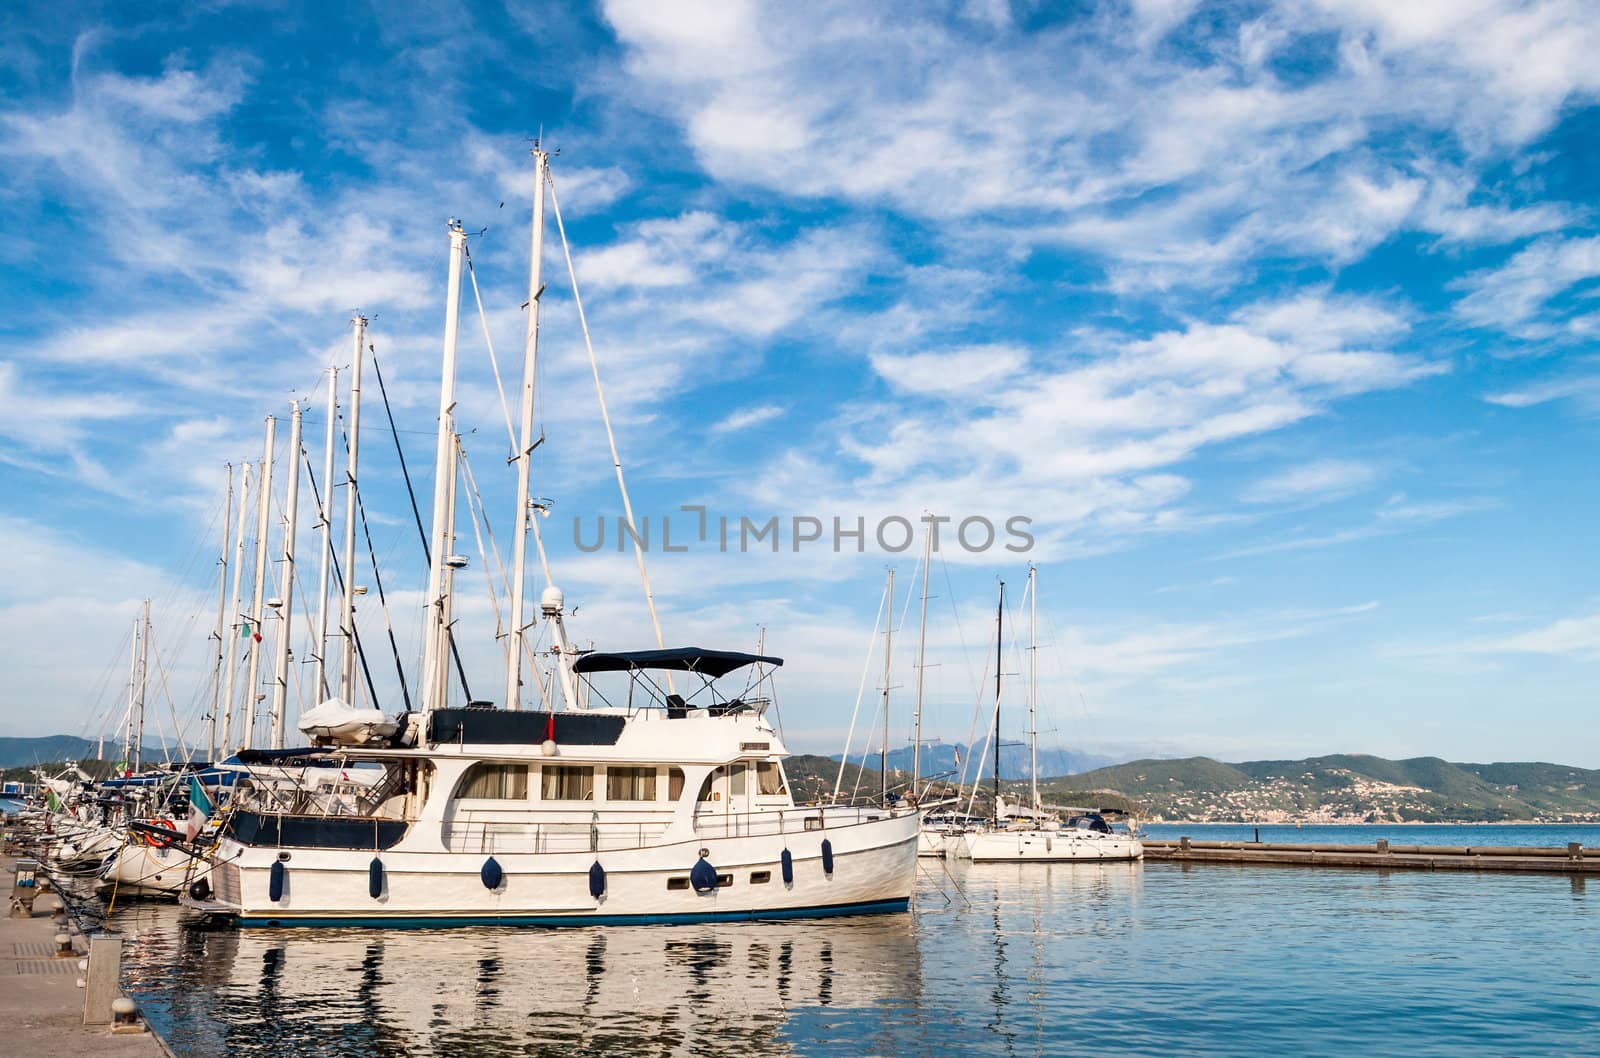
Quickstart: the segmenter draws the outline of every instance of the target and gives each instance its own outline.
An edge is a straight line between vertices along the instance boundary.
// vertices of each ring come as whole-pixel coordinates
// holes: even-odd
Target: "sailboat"
[[[286,804],[263,787],[236,794],[206,860],[211,875],[191,883],[182,903],[234,926],[590,925],[802,917],[904,911],[914,883],[919,812],[880,806],[797,806],[782,764],[788,753],[761,692],[783,660],[771,655],[664,645],[648,650],[577,652],[566,635],[564,593],[550,583],[538,606],[552,633],[556,683],[545,709],[522,709],[523,549],[529,528],[528,465],[535,443],[531,435],[548,153],[536,145],[533,244],[518,473],[519,480],[505,702],[449,707],[455,463],[455,365],[465,232],[452,221],[420,708],[386,726],[324,706],[300,720],[313,747],[241,752],[240,764],[285,769],[295,765],[377,769],[382,776],[359,796]]]
[[[1142,860],[1143,845],[1135,836],[1112,832],[1097,813],[1080,814],[1064,827],[1057,812],[1041,801],[1038,788],[1037,749],[1037,570],[1030,566],[1028,589],[1030,608],[1029,679],[1030,747],[1030,805],[1011,806],[1002,795],[999,774],[1000,724],[1005,587],[1001,582],[997,610],[994,736],[994,813],[989,825],[946,838],[947,854],[977,862],[1045,862]]]

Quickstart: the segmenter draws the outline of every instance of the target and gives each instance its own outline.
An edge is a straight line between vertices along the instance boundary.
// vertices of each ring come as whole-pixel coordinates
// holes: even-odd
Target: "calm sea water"
[[[1176,865],[943,866],[926,862],[913,914],[791,923],[525,931],[213,930],[190,922],[168,905],[129,906],[115,917],[129,934],[129,987],[179,1056],[403,1055],[618,1054],[739,1055],[1224,1055],[1263,1054],[1520,1055],[1597,1052],[1600,1044],[1600,881],[1562,876]],[[1540,844],[1566,843],[1551,827]],[[1469,843],[1457,827],[1445,843]]]

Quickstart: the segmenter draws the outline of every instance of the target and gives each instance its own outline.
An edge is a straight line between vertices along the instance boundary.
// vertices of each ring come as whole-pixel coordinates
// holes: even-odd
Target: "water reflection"
[[[807,922],[561,930],[345,931],[219,930],[182,916],[173,909],[145,907],[123,917],[119,924],[138,937],[130,946],[128,987],[145,998],[145,1009],[180,1054],[504,1055],[509,1048],[519,1053],[754,1055],[789,1052],[779,1036],[789,1008],[865,1007],[916,998],[919,988],[919,958],[913,921],[907,915]]]
[[[116,920],[130,935],[128,984],[181,1057],[281,1058],[310,1054],[396,1056],[616,1053],[652,1055],[944,1055],[1352,1053],[1423,1055],[1590,1052],[1600,1023],[1592,953],[1600,947],[1600,915],[1581,878],[1322,870],[1273,870],[1168,864],[953,865],[926,870],[913,915],[775,923],[561,930],[343,931],[211,931],[168,908],[130,905]]]

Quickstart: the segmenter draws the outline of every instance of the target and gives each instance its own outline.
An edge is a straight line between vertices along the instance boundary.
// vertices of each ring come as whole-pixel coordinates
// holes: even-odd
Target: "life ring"
[[[146,831],[146,837],[150,845],[159,848],[169,848],[172,840],[165,835]],[[163,828],[167,831],[176,831],[176,826],[172,820],[165,818],[160,818],[151,821],[150,826]]]

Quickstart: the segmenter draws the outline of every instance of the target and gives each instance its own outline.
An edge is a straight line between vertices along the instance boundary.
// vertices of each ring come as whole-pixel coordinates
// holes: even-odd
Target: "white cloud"
[[[740,431],[772,421],[784,415],[786,409],[777,405],[758,405],[734,412],[710,427],[712,433],[728,433]]]
[[[680,123],[700,164],[718,180],[792,194],[890,204],[902,212],[933,218],[987,215],[1010,240],[1070,242],[1106,256],[1113,289],[1190,285],[1236,271],[1252,255],[1280,249],[1348,263],[1400,229],[1434,233],[1445,243],[1496,242],[1549,230],[1567,215],[1556,205],[1515,209],[1474,198],[1486,162],[1546,130],[1570,100],[1593,98],[1600,82],[1586,58],[1600,42],[1600,22],[1581,4],[1490,2],[1456,5],[1440,16],[1397,15],[1381,5],[1273,5],[1234,32],[1195,34],[1181,53],[1161,46],[1193,13],[1188,3],[1141,4],[1128,11],[1106,9],[1067,28],[1022,29],[982,12],[950,20],[904,12],[888,15],[851,6],[712,5],[669,16],[649,4],[618,0],[604,7],[645,103]],[[1464,151],[1419,136],[1378,157],[1368,144],[1373,131],[1400,125],[1441,133]],[[1296,46],[1327,63],[1313,78],[1284,79],[1271,61]]]
[[[1325,459],[1292,467],[1262,479],[1244,490],[1241,495],[1247,502],[1264,503],[1310,500],[1321,501],[1351,494],[1372,484],[1378,478],[1378,469],[1370,464],[1354,460]]]
[[[1600,276],[1600,237],[1576,238],[1543,238],[1521,250],[1502,265],[1469,275],[1455,284],[1466,292],[1455,304],[1455,313],[1470,325],[1498,330],[1529,339],[1550,338],[1561,332],[1547,310],[1548,301],[1583,280]]]
[[[872,368],[896,389],[915,394],[944,396],[980,404],[986,403],[988,388],[1005,383],[1026,365],[1027,353],[1015,345],[999,344],[942,351],[901,355],[879,354],[871,357]]]

